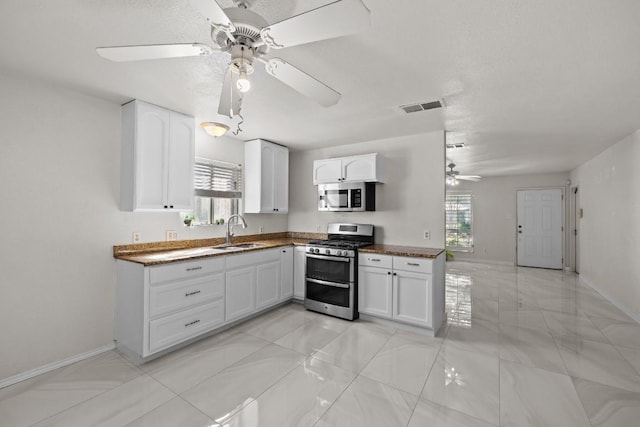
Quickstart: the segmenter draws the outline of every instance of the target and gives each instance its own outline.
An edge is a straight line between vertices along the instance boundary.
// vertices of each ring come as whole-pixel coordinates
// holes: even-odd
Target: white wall
[[[332,222],[373,223],[376,227],[376,242],[380,243],[440,248],[444,248],[444,135],[442,131],[423,134],[292,153],[290,165],[290,196],[289,231],[326,232],[326,224]],[[376,212],[318,212],[317,207],[317,187],[312,184],[313,160],[369,153],[380,152],[385,163],[386,183],[376,186]],[[432,236],[430,240],[425,240],[422,233],[428,229]]]
[[[578,186],[580,206],[583,210],[583,217],[579,221],[579,264],[580,278],[594,287],[640,322],[640,221],[640,200],[638,196],[640,185],[640,131],[637,131],[571,172],[572,185]]]
[[[190,229],[183,227],[178,213],[140,213],[122,212],[118,209],[120,173],[120,106],[115,104],[41,82],[24,80],[0,74],[0,294],[0,380],[7,377],[107,345],[113,341],[113,321],[114,265],[111,246],[130,243],[132,231],[140,231],[144,242],[164,240],[166,230],[177,230],[179,239],[218,237],[224,235],[224,227],[203,227]],[[243,151],[242,143],[222,139],[214,140],[199,129],[197,133],[197,154],[242,163]],[[258,225],[264,225],[265,232],[286,231],[287,215],[252,215],[247,217],[250,227],[244,233],[257,232]]]
[[[447,192],[457,192],[470,191],[473,195],[473,225],[474,253],[455,252],[455,260],[465,260],[486,261],[514,265],[516,256],[516,226],[517,214],[516,193],[518,189],[551,187],[564,187],[570,176],[567,172],[557,174],[527,175],[513,176],[487,177],[478,182],[462,181],[454,189],[448,188]]]

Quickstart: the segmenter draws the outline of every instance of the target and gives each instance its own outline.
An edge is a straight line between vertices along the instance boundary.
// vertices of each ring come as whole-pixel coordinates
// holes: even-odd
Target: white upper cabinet
[[[288,213],[289,160],[289,152],[287,148],[264,140],[257,139],[245,142],[245,174],[244,209],[245,213]]]
[[[313,181],[314,185],[328,183],[340,182],[342,179],[342,159],[327,159],[323,160],[318,160],[314,161],[313,172]]]
[[[313,182],[315,185],[319,184],[343,182],[383,182],[383,175],[382,164],[380,155],[376,153],[339,158],[319,160],[314,161],[313,174]]]
[[[136,100],[122,106],[121,210],[130,211],[156,211],[189,210],[193,209],[193,173],[195,150],[194,118],[150,104]]]

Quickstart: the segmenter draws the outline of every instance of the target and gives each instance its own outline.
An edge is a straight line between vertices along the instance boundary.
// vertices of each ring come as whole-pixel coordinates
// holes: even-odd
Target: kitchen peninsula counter
[[[390,245],[380,244],[373,245],[359,248],[359,253],[372,253],[397,256],[412,257],[427,258],[434,259],[444,252],[444,249],[407,246]]]

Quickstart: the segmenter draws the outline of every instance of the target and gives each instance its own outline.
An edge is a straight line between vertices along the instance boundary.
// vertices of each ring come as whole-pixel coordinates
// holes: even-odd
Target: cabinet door
[[[392,277],[391,270],[365,266],[359,268],[358,289],[359,296],[358,299],[358,312],[387,318],[392,318]]]
[[[288,213],[289,173],[289,150],[283,147],[277,146],[275,148],[275,166],[273,183],[274,181],[274,207],[278,213]]]
[[[376,170],[376,154],[370,154],[372,155],[355,156],[344,158],[342,162],[344,182],[360,182],[364,181],[369,182],[373,182],[377,181]]]
[[[431,301],[432,275],[401,271],[395,271],[393,274],[393,318],[405,322],[421,326],[432,327],[430,305]]]
[[[254,266],[249,266],[226,272],[225,293],[225,320],[228,321],[237,319],[250,314],[255,310],[256,304],[256,296],[255,292],[256,286],[256,271]]]
[[[280,260],[258,265],[256,268],[256,308],[260,309],[278,303],[280,300]]]
[[[261,148],[261,186],[260,190],[261,194],[260,199],[260,212],[274,212],[276,208],[275,203],[276,184],[275,180],[276,168],[276,149],[273,145],[263,142]]]
[[[191,117],[172,112],[171,117],[170,135],[168,149],[168,157],[167,202],[170,209],[178,209],[189,210],[193,209],[193,192],[194,183],[193,176],[195,152],[194,119]]]
[[[292,247],[281,249],[281,286],[280,299],[284,300],[288,299],[292,297],[294,292],[293,278],[294,270],[294,252]]]
[[[167,202],[166,198],[167,172],[167,160],[168,154],[167,150],[170,133],[170,111],[146,103],[136,102],[136,109],[135,173],[134,196],[135,202],[134,210],[152,210],[163,209]]]
[[[342,159],[326,159],[324,160],[318,160],[314,161],[313,172],[313,184],[334,183],[342,181]]]
[[[306,263],[306,255],[304,247],[296,247],[294,257],[294,287],[293,294],[294,298],[299,299],[304,299],[305,295],[305,285]]]

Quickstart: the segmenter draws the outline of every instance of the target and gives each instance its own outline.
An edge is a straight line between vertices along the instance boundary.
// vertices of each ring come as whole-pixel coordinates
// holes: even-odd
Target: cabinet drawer
[[[223,271],[225,264],[225,260],[223,256],[218,257],[193,261],[174,263],[160,266],[150,267],[150,284],[166,282],[200,276]]]
[[[223,323],[224,319],[224,300],[220,300],[193,309],[187,310],[158,319],[154,320],[149,323],[149,349],[151,353],[183,341],[212,329],[216,326]]]
[[[216,299],[224,297],[224,272],[212,275],[206,276],[168,284],[152,286],[149,291],[149,316],[153,317],[189,307],[211,299]]]
[[[369,266],[392,269],[392,256],[388,255],[384,255],[371,253],[360,253],[359,256],[359,266]]]
[[[430,259],[425,258],[407,257],[403,257],[393,256],[393,269],[396,270],[410,271],[414,272],[431,274],[433,261]]]

